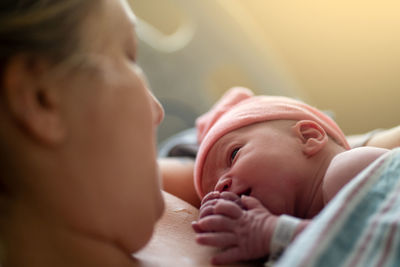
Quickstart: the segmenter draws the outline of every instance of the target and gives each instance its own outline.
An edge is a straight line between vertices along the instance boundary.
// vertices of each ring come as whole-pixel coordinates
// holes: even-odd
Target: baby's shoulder
[[[362,170],[376,159],[390,150],[387,149],[374,147],[360,147],[358,148],[351,149],[344,152],[340,153],[334,157],[330,165],[330,169],[338,169],[343,171],[350,170]]]
[[[326,203],[335,196],[337,192],[346,184],[371,163],[379,157],[389,151],[389,150],[381,148],[371,147],[362,147],[353,149],[340,153],[334,157],[329,166],[325,175],[323,184],[323,188],[324,202]]]

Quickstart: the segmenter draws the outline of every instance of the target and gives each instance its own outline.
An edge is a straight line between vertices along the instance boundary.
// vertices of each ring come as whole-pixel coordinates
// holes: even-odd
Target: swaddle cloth
[[[345,267],[384,266],[400,266],[400,148],[396,148],[377,159],[342,188],[321,212],[294,241],[288,248],[275,267],[316,267],[320,266],[329,267],[341,266]]]

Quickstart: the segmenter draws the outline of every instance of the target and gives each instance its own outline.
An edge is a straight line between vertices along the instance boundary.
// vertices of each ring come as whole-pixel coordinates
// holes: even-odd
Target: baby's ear
[[[302,149],[304,154],[310,157],[316,154],[326,145],[328,141],[328,137],[325,131],[317,122],[309,120],[300,120],[292,127],[297,137],[301,140],[303,147]]]

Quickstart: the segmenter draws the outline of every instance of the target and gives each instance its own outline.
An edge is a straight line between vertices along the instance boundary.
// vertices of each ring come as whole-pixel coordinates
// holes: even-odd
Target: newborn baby
[[[193,227],[197,234],[197,243],[225,249],[213,258],[214,264],[225,264],[237,261],[261,258],[271,254],[276,258],[282,251],[307,225],[312,218],[321,211],[342,187],[373,161],[387,151],[386,149],[364,147],[350,150],[344,134],[334,121],[322,112],[302,102],[290,98],[273,96],[254,96],[250,90],[243,88],[233,88],[225,94],[212,109],[197,120],[198,138],[200,146],[195,165],[194,179],[197,193],[203,199],[198,222],[193,222]]]

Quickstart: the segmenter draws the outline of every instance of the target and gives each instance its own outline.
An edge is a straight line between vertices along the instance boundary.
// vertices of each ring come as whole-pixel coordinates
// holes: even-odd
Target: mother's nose
[[[228,191],[231,187],[232,183],[232,179],[228,177],[224,177],[226,178],[220,178],[215,186],[214,191],[220,191],[218,192]]]

